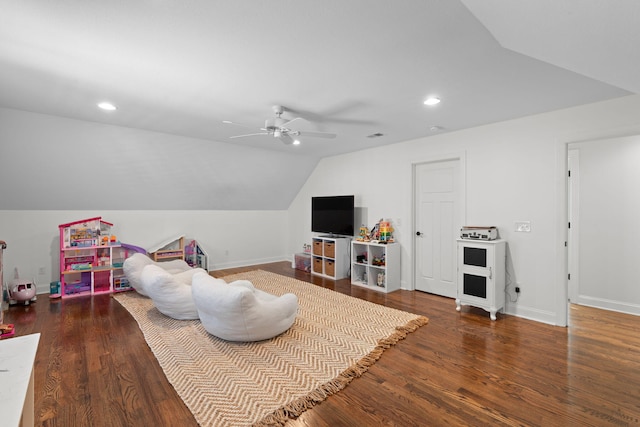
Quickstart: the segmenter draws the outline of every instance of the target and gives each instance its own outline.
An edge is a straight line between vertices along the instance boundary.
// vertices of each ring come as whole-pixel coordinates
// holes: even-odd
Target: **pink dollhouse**
[[[105,221],[100,217],[95,217],[59,225],[60,239],[60,293],[63,298],[82,295],[88,295],[123,291],[131,289],[124,275],[122,268],[124,261],[129,255],[129,248],[125,245],[121,245],[112,231],[113,224]]]

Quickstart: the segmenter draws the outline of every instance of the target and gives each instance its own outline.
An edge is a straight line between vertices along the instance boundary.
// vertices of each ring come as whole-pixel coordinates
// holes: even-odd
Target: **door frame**
[[[430,156],[411,161],[410,165],[411,171],[411,181],[410,185],[411,191],[410,201],[411,235],[411,261],[410,282],[408,289],[414,291],[416,290],[416,268],[417,262],[415,254],[417,253],[415,236],[416,228],[416,200],[415,196],[416,186],[416,170],[418,166],[429,164],[433,164],[450,161],[459,161],[459,192],[460,206],[458,207],[460,218],[463,224],[466,223],[466,151]],[[457,286],[457,274],[454,274],[454,279]]]
[[[568,303],[577,303],[579,295],[579,249],[580,245],[579,240],[579,235],[580,225],[579,220],[580,216],[579,211],[580,183],[579,149],[568,145],[567,157],[568,159],[568,171],[572,174],[567,176],[568,180],[567,191],[567,215],[570,226],[567,232],[567,289]]]
[[[556,182],[557,186],[556,197],[556,212],[557,210],[555,253],[556,264],[554,267],[557,286],[556,285],[555,304],[555,326],[568,327],[568,309],[569,305],[568,296],[568,276],[569,262],[568,258],[569,234],[568,230],[569,214],[569,180],[568,176],[569,166],[568,155],[569,146],[573,141],[565,141],[557,144],[556,153]]]

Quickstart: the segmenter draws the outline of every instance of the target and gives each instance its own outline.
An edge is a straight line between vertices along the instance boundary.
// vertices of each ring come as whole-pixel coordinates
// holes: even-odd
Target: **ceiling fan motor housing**
[[[264,129],[270,133],[274,134],[275,137],[280,135],[275,135],[276,132],[281,133],[287,133],[288,129],[281,127],[287,121],[279,117],[278,117],[274,119],[268,119],[265,121],[265,125]]]

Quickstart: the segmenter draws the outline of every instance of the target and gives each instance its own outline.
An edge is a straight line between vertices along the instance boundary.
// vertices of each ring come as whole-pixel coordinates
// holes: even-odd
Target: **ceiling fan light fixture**
[[[436,105],[440,103],[441,102],[440,98],[433,96],[429,97],[424,101],[424,103],[425,105],[430,106]]]
[[[97,104],[98,107],[103,110],[108,111],[114,111],[118,108],[115,105],[109,102],[104,101]]]
[[[273,136],[277,138],[280,138],[282,135],[282,133],[280,129],[275,129],[277,130],[274,130]]]

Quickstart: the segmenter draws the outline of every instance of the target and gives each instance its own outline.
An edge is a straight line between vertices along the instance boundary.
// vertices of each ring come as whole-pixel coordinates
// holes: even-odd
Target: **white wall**
[[[268,139],[263,149],[242,146],[238,143],[211,141],[8,109],[0,107],[0,210],[108,210],[112,209],[165,210],[285,210],[317,163],[317,158],[296,154],[295,150],[284,152],[267,149],[270,144],[281,143]]]
[[[196,239],[209,254],[209,270],[285,260],[291,257],[285,250],[287,238],[287,211],[0,211],[0,239],[8,242],[4,254],[4,277],[5,283],[13,278],[14,268],[18,269],[21,278],[35,280],[39,292],[49,292],[49,282],[59,279],[59,236],[58,225],[74,221],[99,216],[115,225],[112,230],[120,241],[148,249],[169,239],[182,235]]]
[[[579,264],[574,267],[578,271],[571,271],[572,283],[575,279],[577,298],[572,302],[630,313],[640,314],[640,288],[638,284],[638,262],[636,257],[640,240],[640,229],[637,225],[640,217],[640,192],[638,188],[640,181],[640,136],[627,137],[571,144],[570,148],[577,150],[579,158],[579,173],[572,172],[572,180],[579,180],[578,203],[579,220],[572,222],[573,232],[577,234]]]
[[[402,288],[414,289],[411,257],[413,236],[412,220],[411,163],[446,157],[453,153],[466,153],[466,224],[497,225],[502,237],[508,241],[508,263],[513,288],[517,282],[521,289],[519,300],[507,304],[506,312],[549,323],[562,325],[566,323],[566,188],[566,143],[596,138],[640,133],[640,96],[631,96],[618,99],[416,140],[389,146],[323,159],[302,188],[290,208],[290,251],[295,252],[310,240],[310,198],[315,195],[356,194],[356,206],[364,207],[368,212],[368,226],[372,226],[381,217],[392,219],[396,229],[395,236],[402,245]],[[515,221],[531,221],[532,233],[515,233],[514,226]]]

